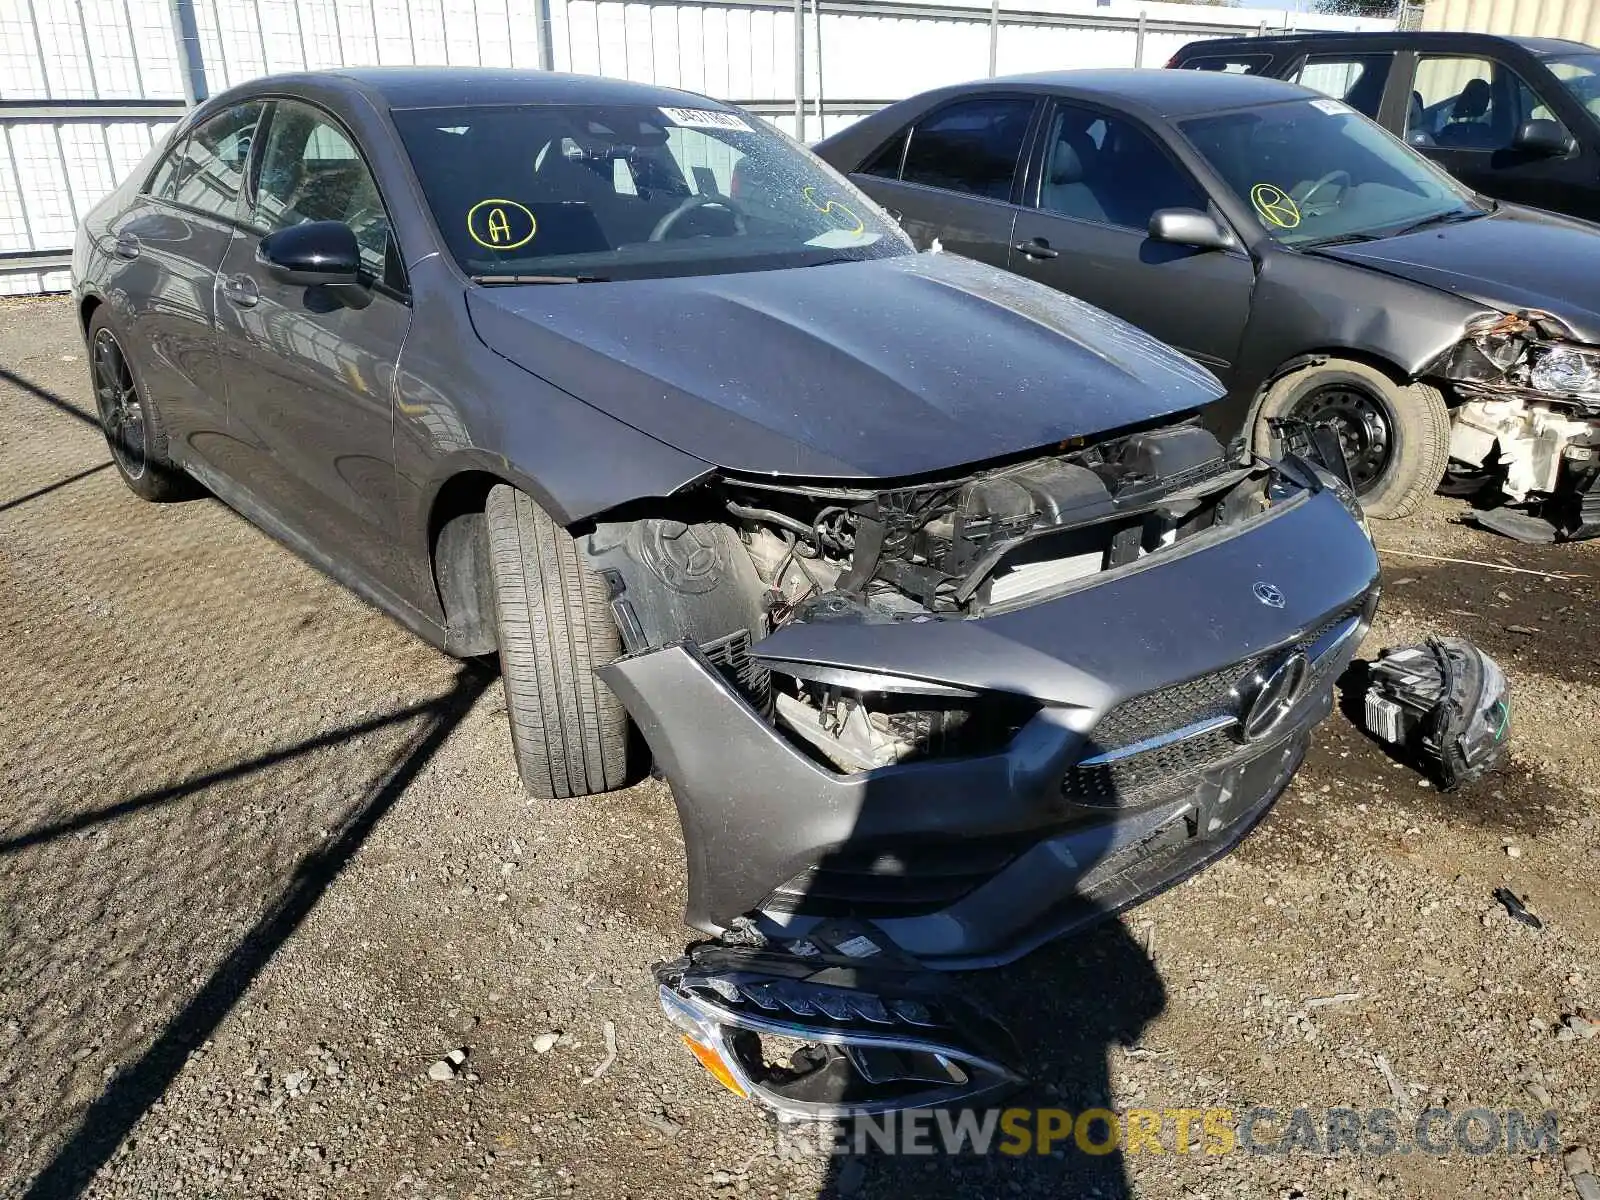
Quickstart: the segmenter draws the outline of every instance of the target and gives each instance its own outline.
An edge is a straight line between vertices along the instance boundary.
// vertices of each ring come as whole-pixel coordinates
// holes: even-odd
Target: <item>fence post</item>
[[[997,64],[1000,0],[991,0],[989,32],[989,47],[988,76],[992,78],[997,75]]]
[[[805,55],[804,51],[805,33],[805,0],[793,0],[795,52],[794,75],[794,113],[796,125],[796,140],[804,143],[806,118],[805,109]]]
[[[208,96],[203,58],[200,47],[198,30],[193,7],[193,0],[170,0],[169,9],[185,100],[191,107]]]
[[[816,34],[816,67],[818,78],[818,84],[814,101],[814,113],[818,126],[819,138],[827,136],[824,120],[824,90],[822,40],[822,26],[820,0],[811,0],[812,15]]]
[[[536,21],[537,57],[539,70],[554,71],[552,18],[550,0],[534,0],[534,10]]]
[[[1145,44],[1147,15],[1146,10],[1140,10],[1137,22],[1134,55],[1134,67],[1139,68],[1143,66],[1144,48]]]

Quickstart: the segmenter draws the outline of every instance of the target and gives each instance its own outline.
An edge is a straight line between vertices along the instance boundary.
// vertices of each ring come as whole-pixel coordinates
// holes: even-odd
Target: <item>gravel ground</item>
[[[1571,1196],[1561,1163],[1529,1154],[1365,1156],[1315,1154],[892,1161],[783,1156],[760,1114],[714,1087],[658,1018],[647,966],[681,949],[682,851],[669,792],[655,781],[587,803],[532,803],[518,790],[497,679],[430,650],[211,500],[157,507],[136,501],[107,466],[70,305],[56,300],[0,305],[0,1193],[41,1197],[491,1197],[1125,1195],[1164,1197]],[[1481,786],[1441,797],[1333,716],[1284,802],[1235,856],[1132,913],[983,980],[1027,1048],[1039,1103],[1152,1107],[1394,1105],[1373,1054],[1383,1054],[1411,1106],[1556,1108],[1565,1142],[1600,1147],[1600,1041],[1563,1033],[1566,1016],[1600,1013],[1600,824],[1596,817],[1600,649],[1591,633],[1600,544],[1529,549],[1460,526],[1458,503],[1437,499],[1413,522],[1380,526],[1388,591],[1367,651],[1433,630],[1473,636],[1509,669],[1517,710],[1513,761]],[[1510,920],[1489,893],[1512,886],[1547,923],[1538,933]],[[1494,561],[1578,577],[1555,579],[1409,557],[1401,552]],[[608,1022],[615,1026],[616,1063],[592,1083]],[[450,1079],[428,1069],[454,1049],[467,1055]]]

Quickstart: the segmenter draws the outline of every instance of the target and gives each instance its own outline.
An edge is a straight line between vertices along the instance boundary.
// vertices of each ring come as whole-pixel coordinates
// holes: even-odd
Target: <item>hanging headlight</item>
[[[1533,353],[1529,379],[1531,386],[1538,391],[1561,395],[1582,395],[1600,398],[1600,353],[1563,346],[1541,347]]]

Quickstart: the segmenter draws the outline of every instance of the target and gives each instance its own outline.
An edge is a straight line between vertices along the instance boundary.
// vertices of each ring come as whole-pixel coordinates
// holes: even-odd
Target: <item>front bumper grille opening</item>
[[[832,853],[820,864],[802,871],[770,894],[760,907],[772,913],[871,918],[912,917],[948,907],[1001,872],[1022,848],[1010,842],[967,842],[927,845],[908,850],[846,851]]]
[[[700,649],[710,663],[736,688],[740,691],[757,711],[764,713],[770,711],[771,689],[770,672],[751,654],[752,641],[749,631],[741,629],[723,637],[701,644]]]

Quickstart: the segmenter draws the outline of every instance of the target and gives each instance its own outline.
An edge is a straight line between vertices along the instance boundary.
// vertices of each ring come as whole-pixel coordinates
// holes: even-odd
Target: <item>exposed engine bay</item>
[[[1582,346],[1562,319],[1539,309],[1510,314],[1486,313],[1468,324],[1467,336],[1445,359],[1439,372],[1452,386],[1463,402],[1453,410],[1450,457],[1462,470],[1453,483],[1496,493],[1496,497],[1526,509],[1524,513],[1480,514],[1480,523],[1525,540],[1570,540],[1600,536],[1600,347]]]
[[[974,693],[933,682],[885,681],[868,672],[767,659],[758,645],[770,633],[796,622],[874,625],[971,619],[1006,612],[1061,596],[1105,573],[1121,571],[1247,520],[1318,480],[1287,478],[1286,471],[1316,472],[1300,457],[1284,468],[1232,462],[1213,434],[1192,423],[1134,432],[974,471],[961,477],[864,488],[723,477],[696,497],[699,521],[649,519],[599,524],[584,542],[591,561],[610,586],[614,613],[630,654],[689,640],[789,739],[833,770],[848,773],[929,757],[981,753],[1002,747],[1038,708],[1022,698]],[[1324,474],[1320,486],[1342,487]]]

